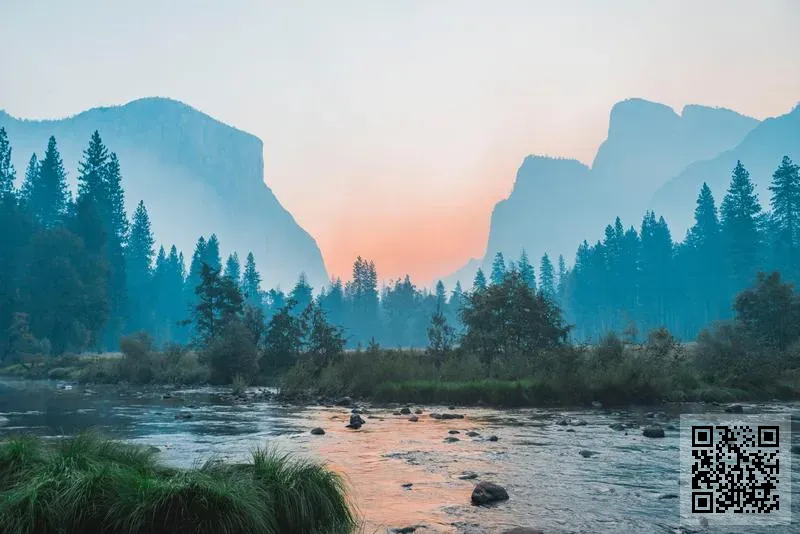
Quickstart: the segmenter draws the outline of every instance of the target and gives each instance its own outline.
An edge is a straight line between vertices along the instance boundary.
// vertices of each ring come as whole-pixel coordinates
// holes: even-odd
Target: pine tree
[[[560,301],[565,293],[567,278],[567,270],[565,260],[563,255],[559,254],[558,261],[558,271],[557,292]]]
[[[38,165],[38,172],[30,177],[30,183],[27,174],[25,188],[26,196],[26,203],[29,210],[40,224],[45,228],[52,228],[62,223],[67,212],[69,200],[66,178],[66,174],[61,157],[58,150],[55,138],[50,136],[44,157]]]
[[[290,293],[289,298],[295,302],[294,311],[298,316],[304,312],[311,304],[313,300],[313,290],[307,280],[305,273],[301,273],[296,284]]]
[[[203,260],[207,264],[215,271],[219,273],[222,269],[221,259],[218,239],[216,234],[212,234],[208,240],[207,243]]]
[[[27,205],[29,204],[29,200],[33,191],[33,188],[37,185],[39,174],[39,162],[35,152],[31,157],[27,166],[24,179],[20,191],[20,200]]]
[[[517,264],[516,269],[522,279],[531,290],[536,290],[537,285],[536,284],[535,272],[533,267],[530,263],[528,256],[525,250],[523,249],[519,260]]]
[[[732,299],[733,295],[750,284],[761,264],[761,237],[758,224],[758,217],[761,212],[761,207],[749,173],[739,161],[733,171],[731,183],[720,209],[724,250],[724,254],[730,269],[730,285],[728,289],[728,302]]]
[[[12,163],[11,158],[12,150],[5,128],[0,127],[0,198],[12,195],[15,190],[15,186],[16,172]]]
[[[445,312],[447,301],[445,287],[442,281],[438,280],[435,287],[436,297],[436,309],[443,313]]]
[[[484,290],[487,288],[487,282],[483,270],[479,268],[476,273],[473,283],[473,292],[476,292]]]
[[[784,277],[792,281],[799,281],[800,273],[800,169],[789,157],[784,156],[780,165],[773,175],[772,183],[769,188],[772,193],[771,201],[772,245],[775,266],[784,273]]]
[[[261,297],[261,278],[257,270],[253,254],[251,252],[247,255],[242,282],[242,290],[247,303],[254,306],[262,306]]]
[[[228,257],[226,262],[224,276],[228,277],[235,283],[237,287],[241,287],[241,267],[238,255],[235,251],[228,256]]]
[[[492,265],[492,269],[490,277],[491,282],[493,285],[497,285],[502,284],[505,277],[506,271],[506,267],[504,259],[502,252],[498,251],[495,255]]]
[[[106,198],[106,174],[108,162],[108,151],[103,143],[97,130],[95,130],[91,137],[88,148],[84,151],[82,160],[79,163],[78,188],[78,198],[85,199],[99,207],[103,204]]]
[[[151,328],[153,319],[151,313],[154,295],[151,284],[153,274],[154,242],[149,216],[144,203],[140,201],[134,214],[126,256],[127,263],[126,267],[129,302],[129,308],[127,330],[133,332]]]
[[[554,299],[556,294],[554,267],[547,254],[546,253],[541,257],[540,270],[541,290],[542,294],[549,298]]]

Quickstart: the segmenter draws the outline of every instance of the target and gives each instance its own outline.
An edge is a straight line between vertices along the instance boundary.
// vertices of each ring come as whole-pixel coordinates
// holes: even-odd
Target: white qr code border
[[[727,414],[685,414],[680,417],[680,513],[681,526],[692,528],[711,526],[760,526],[787,525],[791,523],[791,416],[782,414]],[[767,486],[767,492],[777,496],[778,508],[765,513],[750,506],[732,507],[720,512],[715,504],[721,499],[728,503],[727,492],[719,490],[720,482],[741,482],[741,475],[755,478],[754,471],[760,477],[769,478],[769,484],[774,484],[774,490]],[[747,444],[748,462],[734,461],[734,454],[726,455],[724,462],[730,476],[714,479],[718,472],[717,466],[720,459],[717,448],[725,431],[722,427],[731,429],[747,425],[753,432],[753,440]],[[711,482],[697,476],[700,471],[699,462],[709,460],[708,451],[712,451]],[[764,499],[765,491],[760,490],[753,494]],[[698,477],[698,485],[693,489],[693,477]],[[742,445],[741,435],[737,434],[737,445]],[[752,483],[743,485],[752,490]],[[701,427],[711,427],[711,435],[707,430]],[[762,428],[762,434],[758,435],[758,427]],[[759,452],[756,458],[750,453]],[[749,459],[757,460],[754,465]]]

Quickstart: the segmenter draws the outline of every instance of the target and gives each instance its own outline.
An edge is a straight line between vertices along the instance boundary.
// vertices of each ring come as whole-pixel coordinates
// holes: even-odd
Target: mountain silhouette
[[[223,253],[237,250],[242,260],[249,250],[253,252],[265,287],[292,287],[300,272],[305,272],[310,282],[319,286],[328,279],[320,251],[315,241],[280,203],[264,181],[263,143],[259,138],[225,124],[181,102],[163,98],[144,98],[121,106],[90,109],[72,117],[59,120],[21,120],[0,111],[0,126],[6,127],[13,149],[13,161],[20,179],[33,152],[41,157],[50,135],[56,136],[71,186],[75,184],[79,160],[94,130],[98,130],[109,150],[117,153],[121,164],[127,209],[131,213],[140,200],[144,200],[150,214],[156,241],[167,246],[175,243],[189,261],[199,235],[217,234]]]
[[[488,269],[496,252],[502,252],[508,260],[516,260],[522,249],[526,250],[538,271],[538,259],[547,252],[554,261],[560,253],[571,264],[579,243],[586,239],[592,242],[602,238],[604,227],[620,215],[626,228],[632,225],[638,229],[655,192],[690,164],[698,160],[712,158],[738,144],[759,125],[759,121],[727,109],[692,105],[684,107],[680,115],[665,105],[637,98],[619,102],[611,108],[607,138],[600,146],[591,168],[576,160],[533,155],[525,158],[517,173],[513,189],[509,197],[497,203],[493,209],[486,252],[481,261],[466,266],[444,280],[451,286],[458,279],[462,284],[470,283],[478,266]]]

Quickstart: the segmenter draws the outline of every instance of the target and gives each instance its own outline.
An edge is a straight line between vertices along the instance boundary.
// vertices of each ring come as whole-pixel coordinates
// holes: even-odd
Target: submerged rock
[[[459,419],[464,419],[465,416],[463,414],[459,414],[443,413],[445,414],[441,414],[440,418],[444,420]]]
[[[448,433],[452,435],[459,434],[460,434],[460,431],[456,430],[449,430]]]
[[[643,430],[642,436],[650,438],[661,438],[665,437],[664,429],[658,426],[647,426]]]
[[[416,408],[414,411],[415,414],[419,415],[423,414],[423,410],[420,408]]]
[[[588,450],[582,450],[578,452],[582,457],[587,458],[589,458],[598,454],[600,453],[594,451]]]
[[[309,432],[313,435],[324,435],[325,433],[324,429],[320,428],[321,427],[317,427],[315,428],[314,428]]]
[[[447,443],[452,443],[460,441],[459,438],[453,436],[449,436],[444,439],[444,441]]]
[[[478,432],[474,431],[469,431],[465,434],[469,437],[479,437],[480,435]]]
[[[475,487],[471,495],[471,501],[473,505],[485,505],[501,501],[508,500],[509,496],[505,488],[496,484],[489,482],[479,482]]]
[[[410,415],[411,413],[411,409],[408,407],[404,407],[400,410],[400,414],[403,415]]]
[[[495,435],[491,435],[493,436],[489,436],[488,441],[495,442],[499,440],[499,438]]]
[[[737,414],[743,414],[744,410],[742,405],[741,405],[736,404],[725,407],[724,410],[726,413]]]
[[[609,426],[612,430],[619,431],[624,431],[626,428],[625,424],[621,423],[614,423],[609,425]]]
[[[175,419],[182,420],[187,420],[193,418],[193,414],[192,414],[188,412],[180,412],[175,415]]]
[[[405,483],[401,486],[405,489],[410,489],[413,485],[413,483]]]

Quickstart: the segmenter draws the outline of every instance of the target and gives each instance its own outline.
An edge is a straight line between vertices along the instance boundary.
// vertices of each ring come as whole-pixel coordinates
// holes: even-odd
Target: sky
[[[589,164],[607,132],[609,111],[615,102],[637,96],[680,108],[691,103],[727,107],[760,119],[788,112],[800,99],[800,2],[789,0],[596,0],[482,0],[307,0],[263,1],[145,0],[109,2],[98,0],[0,0],[0,108],[22,118],[60,118],[94,107],[121,104],[145,96],[164,96],[179,100],[264,140],[265,180],[281,202],[319,243],[329,274],[348,277],[356,254],[374,260],[384,281],[408,273],[422,284],[446,275],[484,253],[493,205],[510,193],[517,168],[528,153],[573,157]]]

